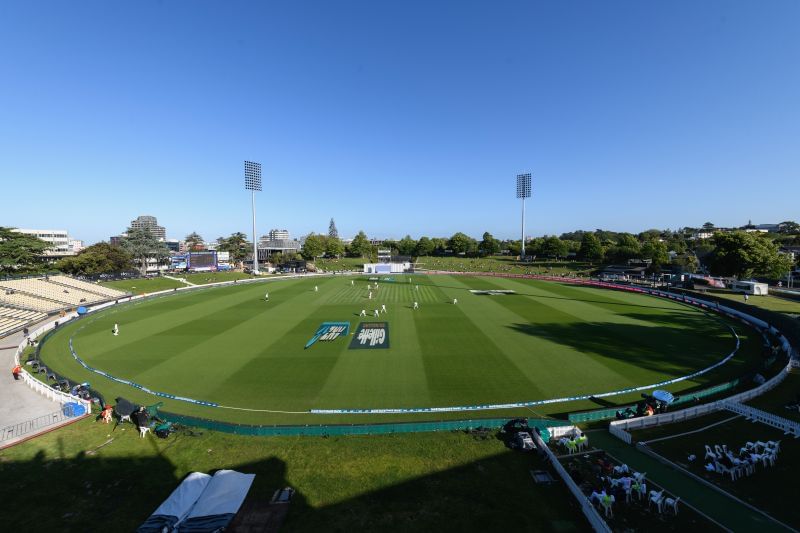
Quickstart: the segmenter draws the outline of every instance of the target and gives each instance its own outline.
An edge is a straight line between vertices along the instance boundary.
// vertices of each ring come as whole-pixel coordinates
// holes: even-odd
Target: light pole
[[[516,197],[522,199],[522,213],[521,232],[522,236],[521,243],[521,252],[520,257],[524,262],[525,254],[525,199],[531,197],[531,173],[517,174]]]
[[[253,274],[259,275],[257,251],[256,216],[255,213],[255,191],[262,191],[261,163],[248,161],[244,161],[245,189],[251,191],[252,220],[253,224]]]

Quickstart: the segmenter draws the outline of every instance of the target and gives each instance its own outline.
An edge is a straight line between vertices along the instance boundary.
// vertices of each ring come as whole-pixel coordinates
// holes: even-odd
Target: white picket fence
[[[764,393],[781,383],[788,373],[791,367],[791,362],[775,376],[758,387],[738,394],[725,399],[697,406],[675,411],[647,417],[640,417],[624,420],[612,421],[609,425],[609,433],[631,445],[632,438],[629,432],[635,430],[645,429],[658,426],[680,422],[722,410],[726,408],[726,402],[738,403],[747,401]]]
[[[56,402],[59,402],[62,406],[67,403],[76,403],[82,405],[85,409],[86,414],[91,413],[91,402],[53,388],[37,379],[28,373],[23,364],[23,372],[20,374],[23,381],[35,391]],[[29,334],[30,338],[35,339],[51,330],[55,328],[55,321],[46,324],[38,328]],[[20,357],[27,346],[27,339],[23,339],[19,345],[15,353],[15,363],[20,365]],[[58,319],[59,327],[77,316],[77,313],[70,313]]]
[[[549,461],[567,486],[580,505],[583,512],[595,532],[611,533],[611,530],[592,503],[587,498],[568,473],[552,451],[534,430],[533,437],[537,447],[545,452]],[[573,434],[576,430],[576,426],[562,426],[547,429],[551,434],[551,438],[557,433],[559,437],[568,434]]]
[[[792,435],[796,438],[800,437],[800,423],[792,421],[762,410],[736,402],[730,401],[724,402],[724,408],[732,412],[743,415],[749,420],[762,423],[776,428],[782,431],[787,435]]]

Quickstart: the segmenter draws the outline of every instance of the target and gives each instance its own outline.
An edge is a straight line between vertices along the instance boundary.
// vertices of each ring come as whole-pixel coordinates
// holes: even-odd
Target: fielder
[[[315,285],[314,290],[316,292],[318,292],[318,286]]]
[[[386,313],[387,311],[385,304],[382,304],[381,307],[381,313]]]
[[[459,302],[458,301],[455,297],[453,300],[453,305],[455,305]]]
[[[368,295],[368,299],[370,299],[371,300],[373,296],[371,290]]]
[[[269,294],[270,293],[266,292],[264,297],[265,301],[269,301]]]
[[[351,280],[351,286],[354,286],[354,280]]]
[[[379,310],[377,309],[375,309],[373,315],[374,317],[378,317],[379,315]]]
[[[358,316],[364,316],[365,318],[366,314],[366,313],[365,309],[362,309],[360,315]]]
[[[119,330],[118,324],[116,322],[113,327],[112,332],[114,336],[118,336]]]
[[[418,309],[419,307],[418,302],[415,301],[413,304],[413,309]]]

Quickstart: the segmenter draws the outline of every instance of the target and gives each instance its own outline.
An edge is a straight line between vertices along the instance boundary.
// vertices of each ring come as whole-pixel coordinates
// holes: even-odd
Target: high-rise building
[[[13,229],[12,231],[33,236],[48,243],[51,247],[43,253],[45,257],[76,255],[74,254],[77,253],[70,248],[70,238],[66,230],[38,229]]]
[[[284,229],[271,229],[268,235],[268,240],[272,241],[281,240],[289,240],[290,236],[288,230]]]
[[[152,235],[161,240],[166,240],[166,232],[164,227],[158,225],[156,217],[146,215],[142,215],[133,220],[130,225],[131,229],[148,229]]]

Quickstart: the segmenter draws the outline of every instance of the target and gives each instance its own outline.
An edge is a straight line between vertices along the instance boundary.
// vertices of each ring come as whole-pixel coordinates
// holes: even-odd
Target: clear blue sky
[[[242,185],[243,159],[262,162],[266,190],[257,197],[259,234],[277,226],[298,234],[325,232],[332,216],[345,238],[363,228],[371,237],[446,236],[460,230],[477,237],[485,230],[505,239],[519,235],[519,203],[515,200],[514,177],[520,170],[534,173],[534,196],[528,204],[528,234],[599,228],[627,231],[697,225],[710,221],[721,226],[800,219],[800,1],[557,2],[301,1],[30,2],[6,0],[0,6],[0,226],[68,229],[73,236],[93,242],[123,231],[138,214],[156,215],[171,237],[181,238],[194,229],[209,240],[238,230],[250,234],[250,200]]]

